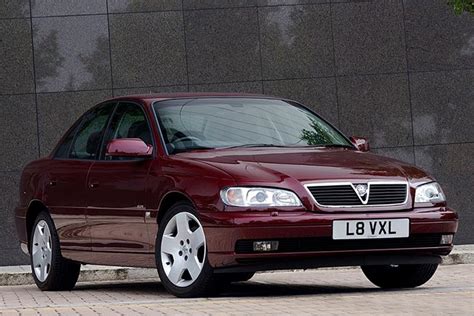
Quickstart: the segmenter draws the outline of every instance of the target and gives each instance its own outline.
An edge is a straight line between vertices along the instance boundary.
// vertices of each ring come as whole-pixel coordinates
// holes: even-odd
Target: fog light
[[[253,243],[253,250],[256,252],[265,252],[274,251],[278,250],[279,242],[277,241],[256,241],[254,242]]]
[[[447,235],[442,235],[440,244],[443,245],[447,245],[452,244],[453,240],[453,235],[451,234]]]

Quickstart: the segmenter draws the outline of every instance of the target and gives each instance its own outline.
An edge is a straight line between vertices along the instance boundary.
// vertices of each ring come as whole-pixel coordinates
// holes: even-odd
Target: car
[[[421,169],[404,162],[370,153],[368,140],[360,137],[347,137],[315,112],[295,101],[262,95],[213,93],[176,93],[117,97],[103,102],[91,108],[72,125],[49,156],[29,163],[23,170],[20,183],[20,200],[15,212],[15,222],[22,250],[30,255],[33,279],[41,290],[72,290],[78,278],[81,264],[93,264],[156,268],[160,279],[166,290],[178,297],[196,297],[217,291],[230,282],[247,281],[259,270],[300,269],[337,266],[359,266],[370,281],[381,288],[410,288],[422,285],[433,276],[442,257],[450,253],[458,224],[458,214],[447,206],[445,194],[434,178]]]

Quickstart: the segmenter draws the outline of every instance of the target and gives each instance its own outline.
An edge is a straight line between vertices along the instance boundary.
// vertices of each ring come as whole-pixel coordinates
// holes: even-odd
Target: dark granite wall
[[[263,93],[294,98],[312,107],[348,134],[370,137],[373,151],[419,165],[433,173],[444,187],[451,205],[461,213],[461,224],[456,243],[474,243],[474,201],[474,16],[467,14],[455,16],[444,0],[341,1],[335,0],[117,0],[1,0],[0,7],[0,219],[1,265],[22,263],[27,261],[18,249],[12,214],[16,201],[20,172],[25,163],[48,153],[65,130],[83,111],[104,98],[133,93],[183,91],[237,91]]]

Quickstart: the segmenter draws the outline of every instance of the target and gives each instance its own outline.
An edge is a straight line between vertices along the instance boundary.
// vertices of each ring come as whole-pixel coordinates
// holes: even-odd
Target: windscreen
[[[295,147],[318,146],[353,147],[348,140],[328,123],[316,115],[301,106],[281,100],[271,99],[235,98],[200,98],[198,99],[182,99],[159,101],[154,103],[154,107],[168,152],[173,153],[201,149],[240,147]]]

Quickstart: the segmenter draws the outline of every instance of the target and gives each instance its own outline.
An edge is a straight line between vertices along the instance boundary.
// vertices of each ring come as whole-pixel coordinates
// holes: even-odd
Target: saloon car
[[[49,156],[29,163],[23,170],[19,189],[20,199],[14,214],[21,247],[31,258],[32,275],[40,290],[70,290],[75,286],[82,264],[93,264],[156,268],[161,282],[169,292],[179,297],[202,296],[228,283],[249,280],[257,271],[338,266],[359,266],[370,281],[381,288],[408,288],[422,285],[434,275],[442,256],[450,253],[458,223],[458,214],[447,206],[445,195],[436,180],[423,170],[404,162],[370,153],[368,141],[360,137],[348,137],[310,109],[295,101],[262,95],[206,93],[196,94],[139,95],[114,98],[94,106],[78,119],[65,134]]]

